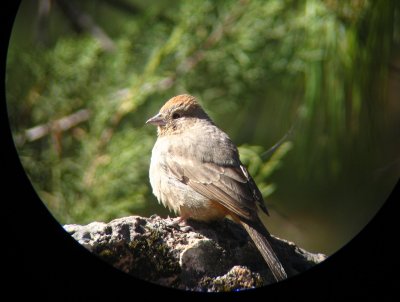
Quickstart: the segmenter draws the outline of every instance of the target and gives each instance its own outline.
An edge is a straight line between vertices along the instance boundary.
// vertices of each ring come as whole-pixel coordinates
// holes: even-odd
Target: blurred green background
[[[278,0],[228,1],[38,0],[22,1],[15,23],[9,47],[6,76],[7,102],[11,128],[22,163],[39,196],[61,224],[107,221],[129,215],[171,214],[156,202],[149,185],[148,172],[151,149],[156,139],[156,128],[143,125],[172,96],[183,93],[195,95],[219,127],[225,130],[240,148],[242,160],[249,168],[265,197],[272,216],[263,219],[273,235],[293,241],[308,250],[330,254],[345,244],[367,224],[385,201],[398,179],[400,170],[400,1]],[[264,153],[285,135],[292,128],[286,140],[272,155]]]

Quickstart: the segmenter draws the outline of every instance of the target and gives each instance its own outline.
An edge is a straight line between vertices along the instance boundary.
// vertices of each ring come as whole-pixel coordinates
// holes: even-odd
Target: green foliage
[[[282,165],[282,161],[287,152],[292,148],[292,143],[288,141],[285,142],[276,149],[271,157],[268,161],[263,160],[262,155],[264,151],[261,146],[257,146],[243,145],[239,147],[239,150],[242,163],[247,167],[250,174],[254,175],[254,179],[258,186],[264,198],[265,198],[272,194],[276,190],[276,185],[272,183],[267,183],[266,180],[270,178],[273,172],[277,169]]]
[[[144,125],[145,120],[156,112],[167,99],[179,93],[189,93],[198,97],[217,124],[227,132],[240,147],[241,157],[258,184],[264,197],[281,196],[281,207],[285,205],[283,192],[289,192],[285,206],[290,207],[296,196],[296,183],[309,193],[317,187],[324,188],[363,179],[372,168],[381,165],[391,145],[381,145],[392,141],[393,133],[385,132],[385,126],[394,124],[385,90],[392,45],[399,43],[395,25],[399,17],[399,6],[396,1],[282,1],[278,0],[232,1],[176,1],[167,6],[161,1],[139,7],[141,14],[122,12],[102,1],[87,2],[70,1],[91,15],[95,21],[111,38],[116,46],[114,52],[104,49],[100,41],[88,32],[77,34],[68,30],[69,20],[54,6],[48,17],[55,27],[47,32],[48,44],[21,42],[30,31],[22,25],[17,26],[11,40],[7,65],[7,99],[12,132],[17,137],[27,129],[65,117],[81,109],[90,110],[90,118],[66,131],[52,131],[41,139],[17,145],[20,158],[37,191],[51,211],[61,223],[85,223],[94,220],[107,220],[131,214],[167,213],[156,203],[148,183],[148,168],[152,145],[156,138],[155,129]],[[293,124],[297,125],[292,140],[281,145],[268,161],[262,160],[262,153],[282,137]],[[31,1],[23,1],[16,23],[27,24],[34,21],[36,10]],[[319,193],[297,204],[323,207],[332,201],[320,197]],[[375,109],[380,115],[371,116]],[[364,200],[359,196],[355,203]]]

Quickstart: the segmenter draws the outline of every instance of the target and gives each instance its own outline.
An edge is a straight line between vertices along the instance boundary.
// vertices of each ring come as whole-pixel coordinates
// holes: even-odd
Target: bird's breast
[[[208,198],[195,191],[191,187],[184,183],[183,178],[172,173],[172,169],[177,170],[177,167],[172,167],[171,158],[177,156],[173,153],[174,148],[171,148],[171,140],[166,140],[159,137],[153,148],[149,173],[150,182],[152,187],[153,193],[161,204],[185,218],[191,218],[199,220],[213,220],[221,218],[225,216],[226,212],[224,208],[220,206],[218,202],[209,200]]]

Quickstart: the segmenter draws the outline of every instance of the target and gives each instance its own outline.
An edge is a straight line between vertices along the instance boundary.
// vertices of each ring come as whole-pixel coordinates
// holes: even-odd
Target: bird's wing
[[[239,163],[236,165],[222,165],[209,162],[203,162],[199,160],[190,160],[180,157],[170,157],[167,161],[167,167],[174,176],[182,182],[186,184],[202,195],[212,200],[216,201],[235,214],[242,218],[249,219],[253,217],[257,202],[266,213],[267,213],[262,196],[256,185],[244,166]]]

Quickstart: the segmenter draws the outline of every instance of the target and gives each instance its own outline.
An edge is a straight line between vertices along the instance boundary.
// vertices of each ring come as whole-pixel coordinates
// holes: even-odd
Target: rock
[[[161,285],[181,289],[196,291],[230,291],[263,286],[275,282],[273,277],[262,257],[244,230],[238,225],[227,219],[220,222],[206,223],[188,221],[187,226],[181,227],[174,224],[174,220],[170,218],[164,219],[158,216],[154,215],[149,218],[134,216],[116,219],[108,223],[94,222],[84,226],[78,225],[65,225],[64,229],[83,246],[105,261],[117,268],[136,277]],[[289,277],[304,271],[327,258],[322,254],[314,254],[301,249],[293,243],[273,237],[273,246]]]

